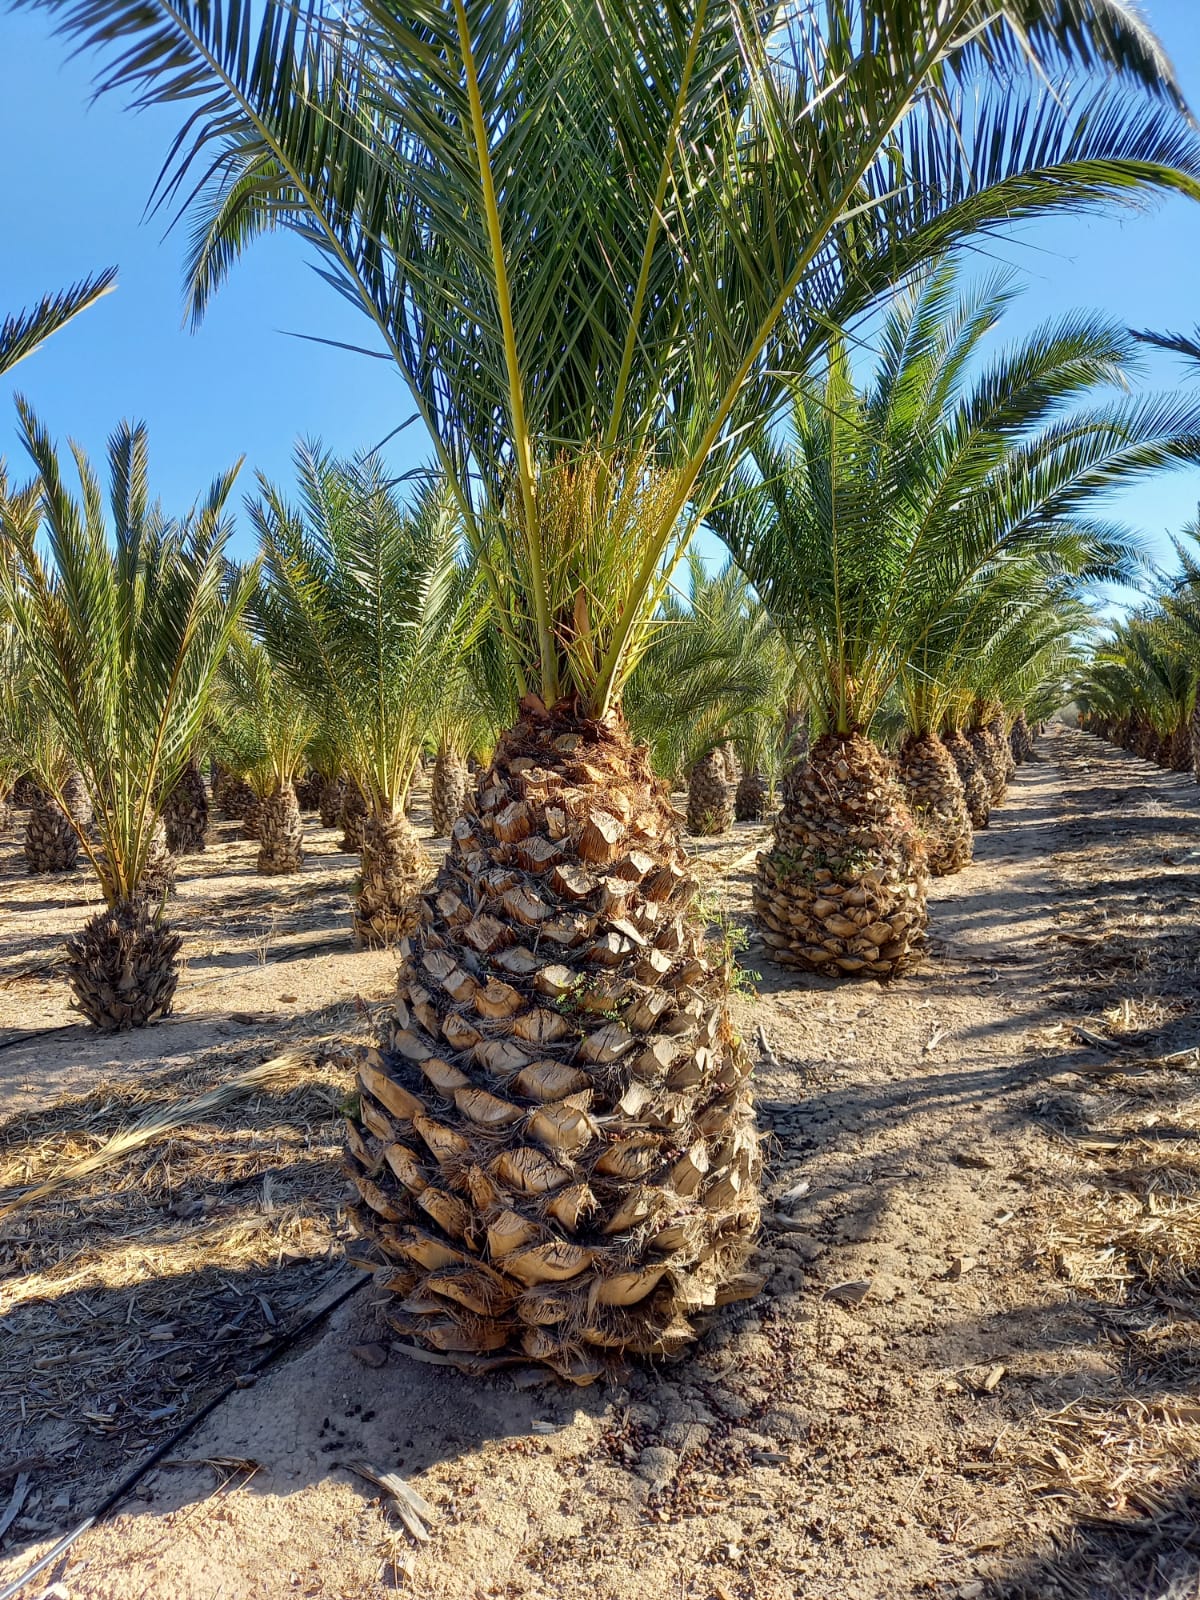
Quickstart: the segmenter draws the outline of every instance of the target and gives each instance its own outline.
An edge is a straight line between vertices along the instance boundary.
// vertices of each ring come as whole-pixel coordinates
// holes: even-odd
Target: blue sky
[[[253,468],[286,480],[293,440],[314,433],[336,450],[353,451],[380,440],[410,414],[402,384],[387,364],[286,336],[288,330],[365,343],[366,324],[307,267],[301,249],[286,239],[263,242],[245,259],[195,335],[181,325],[182,232],[163,237],[163,218],[144,218],[145,204],[175,120],[170,113],[133,116],[111,98],[89,105],[89,62],[68,59],[41,16],[3,12],[0,16],[0,314],[8,313],[88,272],[113,263],[121,270],[118,290],[0,383],[0,450],[20,472],[10,396],[23,391],[58,436],[72,435],[98,455],[113,424],[124,415],[150,423],[153,485],[170,509],[183,509],[223,466],[245,454],[243,487],[251,488]],[[1134,326],[1189,329],[1200,321],[1200,205],[1172,199],[1150,213],[1050,220],[1024,228],[1019,238],[988,246],[990,255],[1017,268],[1029,289],[1004,325],[1012,336],[1046,317],[1082,305],[1095,306]],[[1200,490],[1200,467],[1162,475],[1115,503],[1167,561],[1170,533],[1195,516]],[[1200,37],[1193,0],[1149,0],[1146,11],[1172,54],[1190,100],[1200,109]],[[1175,386],[1188,381],[1179,362],[1153,351],[1146,359],[1147,385]],[[401,468],[425,454],[415,427],[391,453]]]

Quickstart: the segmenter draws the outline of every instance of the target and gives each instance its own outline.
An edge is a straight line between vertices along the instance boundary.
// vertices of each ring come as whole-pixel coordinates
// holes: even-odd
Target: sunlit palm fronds
[[[55,333],[115,287],[117,269],[109,268],[62,291],[47,295],[30,310],[15,314],[0,322],[0,374],[6,373],[37,350]]]

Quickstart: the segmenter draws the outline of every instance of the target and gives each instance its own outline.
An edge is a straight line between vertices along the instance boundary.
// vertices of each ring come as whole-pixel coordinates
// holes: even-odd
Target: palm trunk
[[[1023,708],[1014,720],[1010,735],[1010,746],[1014,761],[1018,765],[1034,759],[1033,737]]]
[[[167,848],[174,854],[181,855],[204,852],[209,812],[207,795],[198,760],[192,757],[163,806],[163,820],[165,824]]]
[[[386,816],[370,813],[361,823],[361,885],[353,910],[354,933],[359,944],[370,947],[390,945],[414,932],[420,909],[419,893],[432,875],[432,863],[406,816],[401,812]]]
[[[974,752],[981,772],[988,787],[990,804],[993,808],[1003,803],[1007,790],[1004,764],[995,743],[994,736],[988,727],[981,725],[968,730],[966,737]]]
[[[78,837],[71,822],[61,807],[45,793],[40,792],[31,807],[25,830],[24,849],[29,874],[44,874],[73,871],[78,863],[80,848]]]
[[[474,1370],[508,1362],[542,1362],[575,1382],[589,1382],[622,1352],[664,1356],[684,1348],[697,1334],[691,1318],[759,1286],[741,1271],[757,1231],[759,1158],[745,1054],[730,1025],[723,962],[709,957],[667,794],[621,725],[529,712],[503,740],[453,836],[400,973],[396,1014],[382,1052],[369,1052],[361,1070],[359,1108],[347,1131],[347,1167],[358,1190],[357,1225],[391,1269],[389,1318],[398,1331]]]
[[[1005,791],[1015,774],[1016,764],[1013,754],[1009,735],[1003,715],[998,713],[987,723],[987,728],[992,738],[996,753],[996,758],[1003,776]]]
[[[962,781],[952,757],[940,740],[930,733],[906,737],[899,753],[897,771],[907,799],[925,844],[931,875],[946,876],[960,871],[972,860],[973,834]]]
[[[225,819],[243,821],[257,803],[257,797],[249,782],[224,772],[218,781],[215,799],[221,816]]]
[[[893,977],[913,967],[920,958],[927,922],[925,849],[890,762],[861,735],[826,734],[813,745],[808,758],[785,779],[772,850],[759,858],[753,905],[765,942],[775,960],[833,976]]]
[[[13,807],[26,808],[31,807],[36,803],[39,791],[38,786],[33,778],[27,774],[23,774],[15,780],[10,798]]]
[[[259,820],[260,847],[255,868],[260,875],[283,875],[300,871],[303,855],[303,825],[293,786],[290,781],[280,785],[260,803]]]
[[[176,958],[182,942],[145,899],[126,900],[92,918],[77,937],[66,941],[68,981],[74,994],[76,1007],[101,1032],[114,1032],[145,1025],[169,1013],[178,981]]]
[[[337,827],[345,792],[345,780],[339,776],[325,778],[322,783],[319,799],[318,809],[322,827],[331,829]]]
[[[1196,781],[1200,784],[1200,693],[1198,693],[1192,712],[1190,722],[1190,735],[1192,759],[1192,769]]]
[[[432,831],[435,837],[449,836],[454,823],[464,810],[469,786],[469,776],[466,764],[455,750],[444,744],[439,748],[431,781],[431,817]]]
[[[81,774],[76,772],[69,775],[63,787],[63,796],[66,812],[81,828],[87,829],[95,819],[92,803]]]
[[[942,741],[951,756],[962,780],[967,811],[974,830],[983,830],[989,825],[991,804],[991,785],[981,766],[976,749],[962,731],[957,729],[942,736]]]
[[[687,830],[693,836],[716,836],[727,832],[733,821],[733,809],[726,773],[726,764],[722,751],[718,749],[710,752],[697,762],[690,777],[687,813]]]
[[[343,834],[338,848],[345,853],[359,853],[362,848],[362,838],[363,824],[368,813],[366,800],[357,784],[351,779],[344,790],[339,816]]]
[[[743,774],[737,785],[734,800],[734,816],[737,821],[759,822],[763,820],[766,810],[768,794],[768,785],[761,772],[756,770]]]

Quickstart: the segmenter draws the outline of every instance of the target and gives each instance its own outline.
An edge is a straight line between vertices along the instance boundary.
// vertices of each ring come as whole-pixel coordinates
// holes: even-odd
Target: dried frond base
[[[223,773],[218,781],[215,802],[222,819],[245,821],[259,801],[252,787],[243,779]],[[255,837],[255,835],[243,833],[243,837]]]
[[[466,763],[453,751],[444,747],[437,753],[431,781],[431,824],[434,837],[448,836],[454,823],[465,809],[470,779]]]
[[[744,773],[737,785],[734,798],[734,819],[743,822],[761,822],[765,816],[769,790],[766,779],[758,772]]]
[[[145,901],[124,902],[91,918],[77,937],[67,941],[67,976],[78,1009],[101,1032],[112,1032],[142,1026],[168,1014],[178,982],[176,959],[182,942]]]
[[[1024,710],[1021,710],[1014,720],[1009,736],[1009,745],[1015,765],[1021,765],[1036,758],[1032,731],[1029,726]]]
[[[967,730],[966,738],[975,754],[981,772],[988,786],[990,805],[994,807],[1002,804],[1007,794],[1007,764],[990,726],[984,725]]]
[[[80,773],[76,772],[69,775],[63,786],[63,796],[66,812],[79,827],[86,829],[91,825],[94,819],[94,810],[91,799]]]
[[[368,816],[362,822],[362,854],[361,887],[352,912],[355,937],[359,945],[371,947],[392,945],[415,931],[420,911],[419,895],[432,873],[432,862],[403,814],[390,817]]]
[[[773,959],[833,976],[891,977],[909,969],[920,959],[927,922],[925,849],[889,761],[860,735],[824,735],[813,747],[809,756],[785,781],[772,850],[760,856],[754,888],[754,911]]]
[[[78,864],[80,848],[78,836],[64,811],[49,797],[39,792],[26,823],[24,842],[24,852],[29,874],[44,874],[73,871]]]
[[[897,772],[924,842],[931,876],[953,875],[971,862],[973,849],[973,831],[967,809],[963,785],[954,762],[942,743],[932,734],[926,733],[918,737],[906,739],[897,758]]]
[[[717,836],[729,830],[733,820],[733,806],[731,801],[725,756],[721,748],[711,752],[696,763],[690,778],[687,812],[687,831],[694,836]]]
[[[345,780],[341,776],[323,779],[321,787],[318,808],[321,826],[331,829],[337,827],[346,788]]]
[[[198,764],[192,762],[184,770],[163,806],[163,819],[165,826],[167,847],[175,856],[204,852],[209,813],[207,793]]]
[[[395,1015],[380,1050],[367,1052],[360,1070],[359,1109],[347,1127],[347,1169],[358,1191],[357,1225],[382,1263],[396,1330],[472,1372],[531,1359],[578,1383],[589,1383],[622,1354],[677,1354],[696,1336],[693,1317],[759,1287],[742,1269],[758,1228],[760,1158],[744,1050],[730,1027],[723,963],[708,955],[668,796],[617,718],[597,725],[537,705],[505,737],[453,834],[400,974]]]
[[[991,785],[982,768],[976,750],[961,729],[942,735],[942,742],[954,761],[962,782],[967,809],[972,827],[976,830],[983,830],[989,825],[991,805]]]
[[[14,807],[25,808],[32,807],[38,800],[40,793],[39,787],[33,778],[27,774],[22,774],[16,778],[10,796],[10,802]]]
[[[319,811],[324,781],[319,773],[312,770],[294,784],[297,799],[297,803],[302,813],[315,813]]]
[[[303,857],[303,824],[292,783],[285,783],[260,803],[258,815],[258,837],[261,842],[255,870],[262,875],[284,875],[300,870]]]
[[[356,783],[349,782],[343,794],[338,819],[344,833],[339,845],[341,851],[352,854],[361,852],[363,824],[368,813],[366,800]]]

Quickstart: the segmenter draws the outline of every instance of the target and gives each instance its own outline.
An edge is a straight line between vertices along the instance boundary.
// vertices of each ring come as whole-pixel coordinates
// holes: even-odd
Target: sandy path
[[[966,873],[935,885],[931,960],[904,982],[835,985],[766,969],[756,998],[737,1002],[748,1038],[761,1026],[776,1060],[757,1072],[777,1216],[762,1240],[768,1286],[759,1301],[721,1316],[688,1361],[590,1391],[473,1381],[390,1354],[382,1369],[364,1364],[355,1350],[387,1339],[365,1292],[339,1309],[308,1347],[230,1399],[182,1448],[187,1462],[150,1474],[121,1518],[83,1537],[60,1576],[70,1600],[374,1595],[398,1582],[423,1597],[624,1600],[896,1600],[910,1596],[1040,1595],[1055,1592],[1036,1575],[1035,1551],[1057,1515],[1030,1498],[1007,1445],[1039,1416],[1102,1381],[1112,1368],[1091,1303],[1071,1295],[1035,1252],[1046,1225],[1045,1173],[1053,1143],[1034,1110],[1048,1078],[1085,1074],[1105,1057],[1068,1035],[1081,990],[1061,969],[1062,940],[1092,915],[1094,886],[1083,871],[1103,834],[1113,884],[1146,869],[1145,827],[1185,840],[1195,825],[1195,787],[1065,732],[1043,742],[1044,759],[1022,769]],[[374,1492],[341,1465],[353,1460],[404,1473],[442,1510],[431,1544],[414,1553]],[[1153,782],[1149,812],[1117,814],[1113,795]],[[726,885],[733,904],[746,906],[745,870]]]

